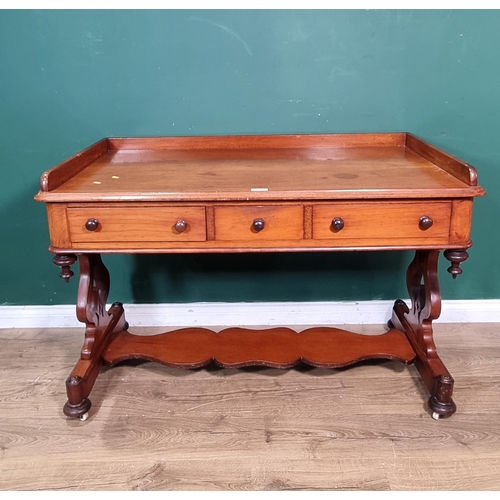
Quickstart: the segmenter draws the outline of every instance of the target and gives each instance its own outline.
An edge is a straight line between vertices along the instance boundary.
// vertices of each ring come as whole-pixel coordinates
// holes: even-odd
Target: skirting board
[[[280,302],[157,304],[125,304],[126,318],[131,326],[151,327],[155,326],[176,327],[198,326],[202,327],[269,326],[373,324],[384,324],[390,319],[393,301],[363,301],[359,302]],[[0,328],[65,328],[83,326],[76,319],[75,305],[57,305],[55,306],[0,306]],[[443,301],[441,315],[437,322],[446,323],[471,323],[500,322],[500,300],[455,300]]]

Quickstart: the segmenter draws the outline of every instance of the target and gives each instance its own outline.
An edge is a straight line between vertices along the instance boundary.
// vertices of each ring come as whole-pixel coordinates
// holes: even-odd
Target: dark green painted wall
[[[499,175],[500,89],[500,11],[382,10],[299,10],[73,11],[0,11],[0,304],[47,304],[74,303],[77,283],[63,284],[47,252],[48,240],[44,206],[33,201],[41,172],[104,136],[117,136],[410,131],[475,165],[488,197],[476,200],[473,233],[474,245],[462,276],[455,282],[445,273],[446,260],[441,261],[442,288],[445,298],[500,298],[499,241],[500,223]],[[405,294],[403,279],[409,253],[199,256],[112,256],[105,259],[113,275],[111,299],[125,302],[392,299]]]

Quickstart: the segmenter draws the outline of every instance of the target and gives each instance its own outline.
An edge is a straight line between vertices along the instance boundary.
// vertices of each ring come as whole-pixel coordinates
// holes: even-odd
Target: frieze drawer
[[[103,207],[68,208],[68,223],[71,240],[75,243],[114,242],[120,241],[125,242],[169,242],[178,241],[189,242],[206,240],[205,207],[182,207],[170,206],[166,207],[156,206],[154,207],[123,207],[119,208]]]
[[[282,206],[266,205],[258,206],[251,205],[247,206],[215,206],[215,239],[219,241],[256,241],[301,240],[304,233],[303,228],[304,210],[302,205]]]
[[[431,244],[439,244],[446,243],[449,238],[451,215],[451,202],[428,202],[424,203],[400,202],[395,203],[387,202],[358,202],[333,204],[317,205],[313,207],[313,238],[317,240],[362,240],[366,242],[382,240],[416,240]]]

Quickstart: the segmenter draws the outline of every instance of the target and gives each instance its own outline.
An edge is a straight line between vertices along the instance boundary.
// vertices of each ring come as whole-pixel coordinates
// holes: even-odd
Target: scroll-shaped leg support
[[[433,337],[432,321],[439,317],[441,310],[441,298],[438,280],[437,269],[439,250],[417,250],[415,256],[408,269],[406,279],[411,301],[411,309],[401,300],[396,301],[393,309],[392,322],[396,328],[404,331],[416,354],[415,364],[430,395],[428,403],[435,416],[449,417],[456,411],[456,406],[452,399],[453,385],[453,379],[438,355]]]
[[[77,317],[79,321],[85,324],[85,338],[80,359],[66,382],[68,400],[63,409],[66,416],[83,418],[92,406],[88,397],[103,364],[103,354],[111,341],[115,333],[127,329],[122,303],[115,303],[106,311],[106,304],[110,283],[109,274],[101,259],[100,254],[79,254],[78,259],[80,266],[80,278],[77,302]],[[68,259],[64,256],[57,255],[58,261],[54,260],[57,265],[68,265]],[[69,278],[73,274],[68,268],[62,273]]]

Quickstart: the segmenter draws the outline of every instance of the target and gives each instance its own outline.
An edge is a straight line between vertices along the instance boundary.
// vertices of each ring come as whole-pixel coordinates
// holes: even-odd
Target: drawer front
[[[417,203],[407,202],[389,203],[365,202],[363,203],[343,203],[327,205],[316,205],[313,209],[313,238],[319,240],[362,240],[368,244],[383,240],[388,241],[420,241],[429,244],[439,244],[448,242],[450,230],[451,210],[451,202],[435,202]]]
[[[215,240],[220,241],[244,241],[248,242],[257,241],[301,240],[303,236],[303,205],[285,206],[267,206],[215,206]]]
[[[68,221],[70,236],[73,242],[89,243],[96,242],[141,242],[206,241],[205,207],[199,207],[105,207],[86,207],[84,208],[68,208]]]

